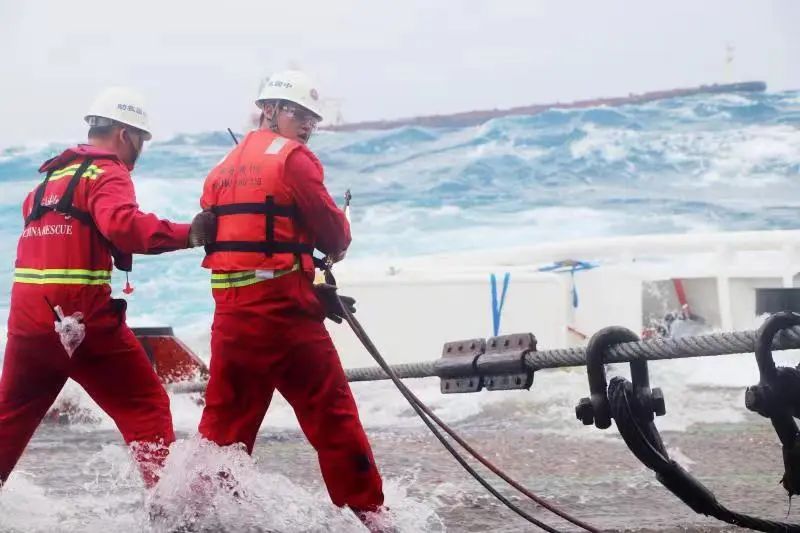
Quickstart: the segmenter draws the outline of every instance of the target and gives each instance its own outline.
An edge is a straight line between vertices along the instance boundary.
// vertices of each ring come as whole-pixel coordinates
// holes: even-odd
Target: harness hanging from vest
[[[33,200],[33,207],[30,213],[25,219],[24,224],[26,228],[31,222],[41,219],[47,212],[57,212],[76,219],[98,233],[109,249],[114,259],[114,264],[116,268],[127,273],[132,270],[132,262],[129,255],[121,252],[101,234],[89,212],[76,208],[73,204],[75,191],[83,175],[93,162],[93,158],[86,158],[76,170],[63,194],[55,206],[42,204],[47,184],[56,169],[49,170],[44,180],[36,190]]]

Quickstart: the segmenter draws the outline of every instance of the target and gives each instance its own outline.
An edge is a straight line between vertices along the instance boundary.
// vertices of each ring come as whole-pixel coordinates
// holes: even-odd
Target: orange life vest
[[[251,131],[210,173],[205,182],[201,205],[218,216],[217,242],[206,247],[206,256],[203,262],[204,267],[223,272],[254,270],[292,270],[298,262],[302,270],[313,275],[314,270],[313,249],[313,238],[303,225],[284,177],[286,160],[294,150],[303,150],[322,170],[318,159],[302,144],[266,130]]]

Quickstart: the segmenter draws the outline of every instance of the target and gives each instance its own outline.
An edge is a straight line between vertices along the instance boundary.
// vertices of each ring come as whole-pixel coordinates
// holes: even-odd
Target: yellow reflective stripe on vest
[[[255,278],[256,276],[255,271],[240,271],[242,272],[222,273],[212,273],[211,278],[211,283],[212,289],[221,289],[241,287],[251,285],[265,280]]]
[[[73,164],[56,171],[51,175],[49,181],[56,181],[60,179],[74,176],[74,175],[80,164]],[[103,169],[94,164],[91,164],[82,175],[82,178],[93,180],[97,179],[104,171]]]
[[[16,268],[14,274],[14,282],[32,284],[59,284],[82,285],[100,285],[109,284],[111,280],[111,271],[107,270],[63,269],[44,269]]]
[[[292,269],[287,270],[261,271],[254,270],[233,272],[217,273],[211,273],[211,285],[212,289],[227,289],[247,286],[277,278],[300,269],[299,263],[295,263]]]

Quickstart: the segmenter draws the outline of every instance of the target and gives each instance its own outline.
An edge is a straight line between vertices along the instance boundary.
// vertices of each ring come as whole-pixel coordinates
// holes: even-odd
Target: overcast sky
[[[726,81],[725,43],[734,44],[733,77],[737,80],[764,79],[772,90],[800,89],[800,1],[674,0],[658,2],[625,1],[449,0],[341,0],[309,1],[235,0],[186,2],[139,0],[135,2],[0,0],[0,147],[34,141],[81,139],[86,134],[82,118],[95,92],[107,84],[135,85],[147,95],[155,138],[163,139],[176,132],[243,128],[261,79],[272,70],[298,65],[318,78],[322,97],[340,97],[342,113],[348,121],[409,116],[603,96]]]

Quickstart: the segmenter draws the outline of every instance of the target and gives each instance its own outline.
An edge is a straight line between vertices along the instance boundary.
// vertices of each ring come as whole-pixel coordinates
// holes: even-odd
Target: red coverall
[[[357,408],[335,347],[323,323],[325,312],[313,289],[314,268],[304,267],[278,277],[240,286],[212,289],[216,305],[211,338],[210,380],[206,392],[206,404],[199,427],[202,436],[220,445],[243,443],[249,454],[276,388],[294,409],[303,432],[317,452],[322,475],[333,503],[338,506],[346,505],[357,511],[375,511],[383,504],[382,483],[370,446],[359,419]],[[315,247],[326,254],[347,249],[351,239],[348,221],[325,189],[321,168],[306,150],[297,148],[286,157],[283,179],[296,206],[306,234],[313,236]],[[253,132],[227,157],[237,164],[229,164],[231,176],[224,160],[220,170],[233,184],[239,180],[238,172],[257,167],[258,162],[248,160],[244,150],[252,150],[259,155],[264,154],[263,132]],[[200,204],[206,209],[218,204],[217,189],[210,185],[211,172]]]
[[[96,229],[72,217],[51,210],[25,228],[18,243],[14,283],[12,289],[7,341],[0,384],[0,485],[7,479],[38,425],[56,398],[68,378],[76,380],[114,421],[133,451],[147,486],[154,484],[174,436],[168,398],[143,349],[125,323],[124,300],[112,300],[110,282],[112,259],[109,242],[122,254],[163,252],[188,247],[189,225],[172,223],[139,211],[129,170],[115,155],[88,145],[79,145],[44,163],[39,172],[52,171],[41,204],[52,206],[59,200],[78,167],[87,157],[94,160],[75,189],[73,206],[91,215]],[[54,305],[60,305],[67,316],[77,311],[83,313],[86,330],[85,340],[69,358],[54,329],[54,316],[44,297]],[[23,205],[23,217],[32,211],[35,191],[31,191]]]

